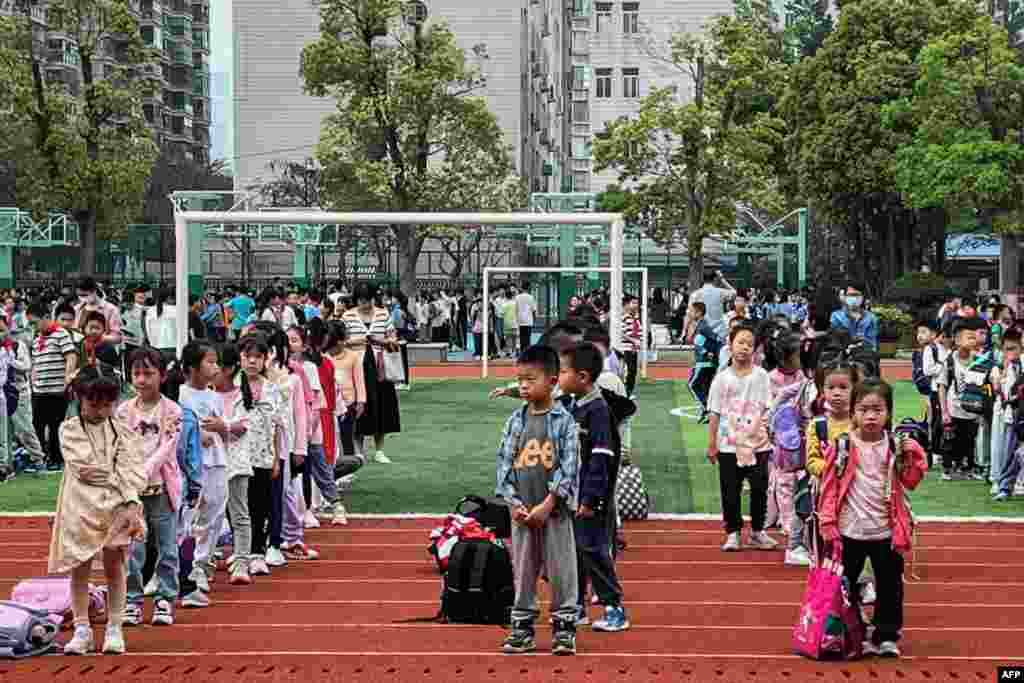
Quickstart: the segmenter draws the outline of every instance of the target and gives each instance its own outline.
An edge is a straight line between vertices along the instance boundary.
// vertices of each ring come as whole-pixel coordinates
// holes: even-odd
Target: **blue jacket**
[[[549,491],[565,501],[570,510],[577,510],[577,499],[579,460],[579,439],[576,421],[571,412],[556,400],[553,408],[545,415],[547,431],[555,450],[556,465],[549,486]],[[513,465],[525,426],[527,405],[524,405],[507,419],[497,454],[497,479],[496,494],[515,507],[523,504],[516,488]]]
[[[847,329],[853,339],[862,339],[875,351],[879,350],[879,324],[877,316],[869,311],[863,311],[859,319],[850,318],[847,308],[832,312],[829,326]]]
[[[186,498],[193,500],[200,490],[203,462],[199,420],[195,412],[190,408],[182,407],[182,427],[177,443],[177,457],[179,469],[185,477],[186,489]]]

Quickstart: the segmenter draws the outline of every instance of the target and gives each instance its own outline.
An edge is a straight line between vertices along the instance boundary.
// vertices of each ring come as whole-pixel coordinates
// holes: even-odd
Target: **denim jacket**
[[[190,408],[182,408],[182,424],[176,448],[179,468],[184,475],[186,483],[186,496],[191,502],[198,494],[200,489],[203,463],[199,421],[195,412]]]
[[[564,501],[570,510],[576,510],[579,466],[579,440],[577,424],[571,412],[556,400],[552,409],[546,415],[546,428],[555,450],[556,467],[549,485],[549,490]],[[522,504],[515,483],[513,466],[525,427],[527,406],[525,405],[507,420],[500,445],[497,452],[497,481],[496,494],[515,507]]]
[[[879,347],[879,322],[877,316],[870,311],[862,311],[860,318],[854,318],[849,315],[848,309],[844,307],[843,309],[835,311],[831,314],[830,321],[831,327],[839,327],[848,330],[853,339],[863,339],[876,352]]]

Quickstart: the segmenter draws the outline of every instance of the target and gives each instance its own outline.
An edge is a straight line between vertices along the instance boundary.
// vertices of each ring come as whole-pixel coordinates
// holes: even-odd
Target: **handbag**
[[[650,497],[645,487],[640,469],[629,460],[625,460],[619,470],[615,491],[615,501],[616,507],[622,520],[646,520],[649,514],[650,502]]]
[[[405,372],[400,351],[378,351],[378,369],[380,378],[387,382],[400,384],[405,382]]]
[[[852,660],[862,657],[865,628],[858,604],[853,600],[849,583],[843,573],[841,542],[835,541],[831,557],[819,561],[817,542],[812,553],[816,564],[810,571],[798,618],[792,634],[792,645],[796,654],[818,660]]]

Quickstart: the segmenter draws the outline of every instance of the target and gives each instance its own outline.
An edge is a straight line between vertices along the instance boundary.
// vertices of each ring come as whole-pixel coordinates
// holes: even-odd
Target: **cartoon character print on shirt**
[[[756,464],[756,454],[758,447],[763,447],[768,441],[767,422],[765,418],[765,407],[755,402],[749,401],[741,401],[738,396],[727,396],[725,402],[726,408],[725,412],[728,416],[728,427],[724,442],[736,450],[737,466],[750,466]]]

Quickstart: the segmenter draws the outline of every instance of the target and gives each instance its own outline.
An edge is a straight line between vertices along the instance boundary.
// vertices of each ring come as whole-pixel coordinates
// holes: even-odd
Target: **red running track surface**
[[[359,519],[348,526],[309,530],[308,541],[320,545],[324,560],[291,564],[247,587],[228,586],[221,572],[214,584],[210,609],[178,611],[175,626],[126,628],[127,656],[51,657],[15,663],[0,661],[0,681],[307,681],[550,681],[556,677],[566,681],[994,681],[996,666],[1024,659],[1024,546],[1017,524],[922,523],[916,569],[919,578],[906,585],[904,659],[821,664],[790,655],[789,643],[807,570],[782,566],[782,552],[719,553],[721,534],[716,523],[653,521],[627,525],[630,547],[620,560],[633,629],[621,634],[600,634],[581,627],[576,658],[553,658],[546,652],[551,628],[538,625],[538,655],[508,656],[498,652],[504,633],[499,627],[395,623],[404,619],[435,614],[440,581],[426,547],[427,530],[436,519]],[[17,579],[45,573],[48,533],[47,519],[0,518],[0,596],[6,596]],[[95,627],[99,643],[103,626]]]

